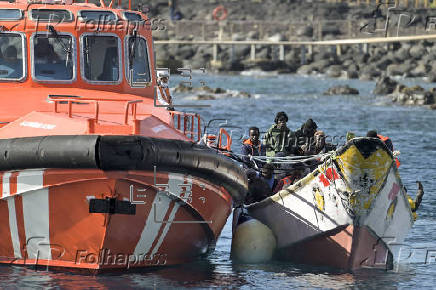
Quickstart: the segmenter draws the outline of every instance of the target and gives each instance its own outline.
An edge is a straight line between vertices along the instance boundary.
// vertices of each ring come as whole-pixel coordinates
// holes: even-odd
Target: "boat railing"
[[[201,138],[202,134],[201,129],[201,119],[199,114],[194,113],[190,113],[175,111],[170,111],[171,116],[173,121],[173,125],[175,129],[182,133],[192,141],[195,142],[199,142]]]
[[[55,95],[49,95],[48,101],[53,101],[54,105],[54,112],[57,113],[59,112],[59,104],[67,104],[68,108],[68,117],[71,118],[73,113],[73,104],[94,104],[94,121],[98,122],[99,118],[100,108],[99,104],[102,102],[120,102],[124,103],[124,115],[123,119],[124,121],[124,125],[128,125],[129,117],[129,108],[132,116],[132,120],[136,120],[137,104],[143,101],[141,100],[117,99],[92,98],[81,98],[76,97],[72,98],[67,96]]]

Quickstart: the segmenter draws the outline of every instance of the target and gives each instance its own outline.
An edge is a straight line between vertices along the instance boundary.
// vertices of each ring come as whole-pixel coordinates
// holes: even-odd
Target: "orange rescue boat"
[[[198,144],[202,134],[199,114],[169,111],[156,103],[156,78],[150,22],[143,13],[129,9],[121,9],[121,3],[104,4],[76,3],[66,1],[34,2],[18,1],[14,3],[1,2],[0,10],[0,216],[3,221],[0,225],[0,263],[90,270],[95,271],[180,264],[194,260],[212,249],[231,211],[232,205],[242,203],[247,187],[246,177],[237,164],[224,155]]]

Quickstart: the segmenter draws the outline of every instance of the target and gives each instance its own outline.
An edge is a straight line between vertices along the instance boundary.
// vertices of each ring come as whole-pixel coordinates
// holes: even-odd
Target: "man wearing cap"
[[[157,85],[158,83],[157,92],[157,98],[160,105],[164,105],[167,106],[167,110],[174,110],[174,109],[172,105],[172,98],[170,94],[168,82],[169,80],[169,76],[168,72],[164,71],[158,73],[158,78]]]

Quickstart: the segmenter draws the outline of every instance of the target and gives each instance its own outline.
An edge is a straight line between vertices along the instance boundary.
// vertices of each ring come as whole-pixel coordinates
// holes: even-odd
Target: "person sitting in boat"
[[[3,60],[0,66],[0,72],[1,70],[0,78],[8,78],[15,79],[20,78],[23,74],[23,67],[22,63],[18,58],[17,48],[13,45],[9,45],[5,50],[3,54],[2,60]]]
[[[297,151],[297,155],[310,155],[304,150],[309,150],[314,140],[314,135],[317,130],[318,127],[316,123],[312,119],[308,119],[301,127],[300,129],[295,132],[295,139],[298,147],[299,147]]]
[[[366,137],[377,138],[383,141],[384,143],[387,147],[393,154],[394,155],[397,168],[400,166],[400,163],[397,157],[395,157],[399,155],[399,152],[394,150],[393,144],[390,138],[382,135],[378,134],[376,130],[370,130],[369,132],[368,130]]]
[[[271,190],[271,191],[276,187],[278,182],[275,178],[274,173],[274,166],[270,163],[268,163],[264,165],[261,170],[261,179],[265,181],[268,185]]]
[[[248,192],[244,203],[248,205],[249,204],[256,202],[258,202],[272,195],[272,191],[270,187],[265,180],[264,180],[258,176],[257,172],[253,169],[248,169],[246,172],[247,177],[248,181]]]
[[[274,157],[277,153],[282,152],[286,155],[289,155],[293,153],[292,147],[293,132],[288,128],[286,124],[288,120],[288,115],[284,112],[277,112],[275,119],[275,124],[268,130],[264,136],[264,143],[266,151],[266,156],[270,157]]]
[[[265,156],[265,146],[261,143],[259,139],[260,133],[259,128],[255,127],[250,127],[249,130],[249,138],[243,141],[242,149],[243,159],[246,164],[250,164],[250,157],[253,156]]]
[[[172,102],[172,98],[170,94],[168,80],[169,82],[169,76],[168,72],[164,71],[162,71],[158,73],[158,79],[157,84],[158,82],[157,91],[157,98],[160,105],[162,105],[167,106],[167,110],[174,110]]]
[[[328,143],[326,143],[326,137],[324,132],[320,130],[319,130],[314,133],[313,140],[313,142],[309,143],[307,143],[301,146],[302,154],[305,155],[316,155],[329,152],[335,150],[336,148],[337,147],[332,144]]]

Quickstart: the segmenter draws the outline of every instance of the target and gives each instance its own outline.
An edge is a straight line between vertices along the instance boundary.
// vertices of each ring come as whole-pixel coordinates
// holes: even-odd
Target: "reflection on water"
[[[242,127],[244,131],[254,125],[265,131],[270,127],[277,111],[286,111],[289,116],[288,126],[295,131],[306,119],[313,118],[321,129],[331,136],[342,136],[348,131],[352,131],[359,135],[363,135],[370,129],[375,129],[392,138],[395,149],[401,151],[400,159],[401,163],[400,172],[404,184],[413,195],[416,190],[415,180],[422,180],[426,194],[418,214],[419,218],[405,242],[408,251],[414,252],[418,249],[436,249],[436,204],[435,200],[436,181],[434,177],[436,170],[436,131],[435,126],[436,112],[421,108],[410,108],[394,106],[384,97],[375,97],[371,93],[375,83],[355,80],[344,80],[283,75],[262,78],[220,75],[201,78],[210,86],[249,92],[257,98],[204,101],[213,107],[189,110],[199,112],[206,121],[212,118],[228,118],[229,122]],[[108,288],[141,288],[156,289],[172,287],[197,287],[202,288],[217,287],[266,288],[277,289],[301,287],[310,288],[381,288],[385,289],[398,288],[434,287],[436,280],[433,275],[436,271],[435,262],[415,261],[406,257],[397,271],[361,270],[355,273],[346,273],[332,269],[307,266],[281,262],[255,265],[234,264],[230,258],[231,234],[231,218],[229,218],[214,251],[207,259],[187,265],[122,273],[105,274],[97,276],[90,276],[67,273],[38,271],[20,267],[0,267],[0,282],[2,286],[21,287]],[[321,94],[330,87],[339,84],[347,84],[360,90],[360,96],[325,96]],[[184,101],[182,95],[174,95],[180,103],[193,101]],[[238,141],[234,140],[233,150],[239,151]],[[177,86],[178,79],[173,77],[171,86]],[[201,86],[196,81],[194,74],[194,86]]]

